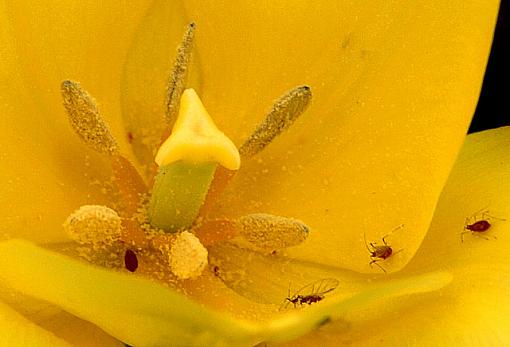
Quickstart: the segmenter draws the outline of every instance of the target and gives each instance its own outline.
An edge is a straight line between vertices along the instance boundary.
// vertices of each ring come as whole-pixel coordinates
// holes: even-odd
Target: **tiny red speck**
[[[129,143],[132,143],[133,139],[134,139],[134,137],[132,133],[133,132],[128,132],[127,134]]]
[[[127,249],[125,253],[125,258],[124,256],[125,263],[125,267],[128,271],[133,272],[135,272],[138,267],[138,260],[136,255],[132,250],[128,249]]]

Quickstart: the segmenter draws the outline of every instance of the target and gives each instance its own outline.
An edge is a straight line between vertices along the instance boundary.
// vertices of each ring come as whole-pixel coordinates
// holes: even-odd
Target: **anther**
[[[79,83],[68,80],[61,83],[61,89],[63,100],[63,104],[67,112],[70,123],[75,132],[84,140],[87,145],[98,152],[111,155],[118,152],[118,146],[106,123],[100,115],[96,102],[84,89],[82,89]]]
[[[191,60],[195,27],[195,23],[190,23],[178,48],[175,62],[167,85],[166,106],[165,120],[168,126],[172,127],[176,119],[179,109],[181,95],[186,87],[188,68]]]
[[[240,234],[249,242],[257,247],[267,251],[277,250],[300,244],[307,238],[310,229],[300,220],[267,214],[257,213],[244,216],[236,220],[237,228]]]
[[[104,245],[112,245],[121,239],[121,219],[117,212],[105,206],[97,205],[84,205],[70,215],[63,224],[64,229],[71,238],[81,244]]]
[[[286,93],[277,100],[263,122],[259,124],[257,128],[243,144],[239,150],[241,157],[248,158],[253,156],[263,149],[277,136],[293,124],[300,114],[302,114],[307,107],[311,99],[312,95],[310,87],[306,86],[300,86]]]
[[[183,279],[195,278],[201,275],[208,262],[208,254],[207,250],[200,242],[198,238],[189,232],[185,231],[178,234],[171,246],[168,254],[169,258],[170,269],[178,278]]]

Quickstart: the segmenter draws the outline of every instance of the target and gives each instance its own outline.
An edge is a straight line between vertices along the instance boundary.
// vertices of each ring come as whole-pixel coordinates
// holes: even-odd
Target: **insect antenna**
[[[371,253],[372,253],[372,251],[369,247],[366,239],[366,232],[363,233],[364,238],[364,242],[367,250]]]
[[[288,295],[285,299],[281,305],[279,309],[280,311],[287,308],[290,302],[291,304],[292,300],[292,299],[290,295],[290,290],[291,282],[289,281],[288,291]]]

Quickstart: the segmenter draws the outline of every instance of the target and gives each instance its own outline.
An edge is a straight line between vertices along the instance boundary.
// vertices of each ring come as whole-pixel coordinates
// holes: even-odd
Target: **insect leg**
[[[404,226],[404,224],[401,224],[395,228],[390,232],[382,237],[383,242],[386,246],[387,245],[386,240],[387,237],[391,235],[398,230],[402,229]]]
[[[481,235],[480,233],[476,233],[472,232],[472,235],[477,237],[482,238],[489,241],[489,235]],[[494,237],[492,238],[497,239],[497,237],[491,235],[490,237]]]
[[[387,272],[378,262],[382,260],[380,259],[375,259],[373,260],[369,263],[372,268],[372,264],[374,264],[378,266],[384,273],[388,273]]]

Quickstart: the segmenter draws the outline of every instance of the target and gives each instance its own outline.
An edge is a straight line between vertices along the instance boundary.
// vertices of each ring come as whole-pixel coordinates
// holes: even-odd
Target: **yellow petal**
[[[505,346],[510,344],[508,321],[510,314],[510,301],[508,294],[510,287],[510,200],[510,127],[472,134],[468,136],[439,201],[430,230],[416,255],[403,271],[402,276],[431,271],[447,271],[453,274],[453,282],[442,290],[422,296],[403,298],[370,311],[364,311],[349,317],[352,331],[346,331],[345,326],[338,325],[327,332],[315,333],[287,346],[325,345],[342,342],[347,345],[380,346],[410,345],[421,346]],[[481,209],[488,209],[492,216],[507,219],[506,221],[491,219],[492,226],[486,233],[488,240],[468,234],[462,243],[460,235],[464,231],[465,219]]]
[[[240,145],[270,109],[272,100],[289,88],[304,83],[311,86],[315,101],[297,123],[253,160],[246,161],[223,198],[216,213],[233,217],[260,212],[289,216],[303,220],[312,230],[309,241],[291,253],[296,257],[346,267],[365,272],[370,271],[362,233],[372,242],[381,242],[381,237],[402,223],[406,227],[390,240],[393,246],[404,251],[393,259],[388,271],[398,270],[412,257],[427,230],[435,204],[461,143],[476,102],[490,45],[498,1],[479,3],[428,1],[408,3],[404,1],[376,1],[364,6],[354,3],[330,3],[288,2],[219,4],[211,1],[190,1],[185,4],[185,15],[197,24],[195,49],[201,57],[202,97],[219,128]],[[160,0],[148,17],[144,38],[149,34],[148,27],[169,27],[165,20],[173,7]],[[145,74],[165,73],[159,64],[146,64],[137,72],[142,86]],[[144,106],[146,113],[159,104],[151,103]],[[159,35],[154,41],[166,43]],[[137,50],[142,50],[147,44],[139,44]]]
[[[3,283],[23,294],[55,304],[83,319],[93,322],[112,335],[131,345],[194,345],[200,346],[229,341],[232,346],[243,344],[253,340],[258,331],[246,322],[234,320],[230,317],[212,312],[169,289],[144,279],[91,266],[47,250],[41,248],[22,240],[11,240],[0,243],[0,253],[4,266],[0,270],[0,277]]]
[[[0,278],[4,284],[24,294],[55,304],[83,319],[89,320],[126,343],[137,345],[211,345],[248,346],[260,341],[284,341],[300,336],[328,320],[388,298],[437,290],[447,284],[452,279],[448,274],[436,273],[375,285],[346,299],[340,297],[326,304],[301,314],[295,312],[261,323],[253,323],[243,320],[236,320],[228,316],[211,311],[168,289],[143,279],[87,265],[20,240],[11,240],[0,243],[0,257],[4,266],[0,268]]]
[[[1,344],[4,346],[27,346],[70,347],[72,345],[54,335],[50,332],[38,326],[5,304],[0,302],[0,326]]]
[[[147,6],[146,2],[127,3],[116,1],[107,3],[55,2],[36,3],[25,0],[0,4],[0,40],[1,44],[0,65],[0,126],[2,133],[0,140],[0,155],[3,163],[0,171],[1,209],[0,215],[4,232],[9,229],[9,234],[42,242],[61,240],[65,237],[60,224],[72,210],[85,203],[108,203],[112,200],[101,192],[101,185],[92,183],[110,179],[109,163],[86,148],[74,134],[68,123],[59,93],[59,85],[63,79],[73,78],[81,82],[100,103],[101,109],[115,136],[124,143],[125,132],[120,125],[118,86],[124,57],[132,34]]]
[[[263,117],[272,100],[290,87],[305,83],[311,87],[315,98],[312,105],[288,131],[277,139],[253,160],[245,162],[218,206],[217,215],[236,216],[261,212],[298,218],[311,227],[309,240],[289,254],[299,258],[366,272],[380,270],[375,267],[371,270],[363,239],[364,232],[370,242],[381,242],[381,238],[400,224],[406,227],[388,240],[395,249],[404,249],[388,263],[388,272],[400,269],[414,255],[428,228],[435,205],[462,141],[477,99],[490,46],[498,2],[432,1],[373,1],[364,5],[354,2],[327,2],[311,5],[309,1],[260,3],[226,4],[203,0],[186,2],[186,14],[197,23],[196,47],[207,64],[203,64],[203,98],[220,129],[239,144]]]

